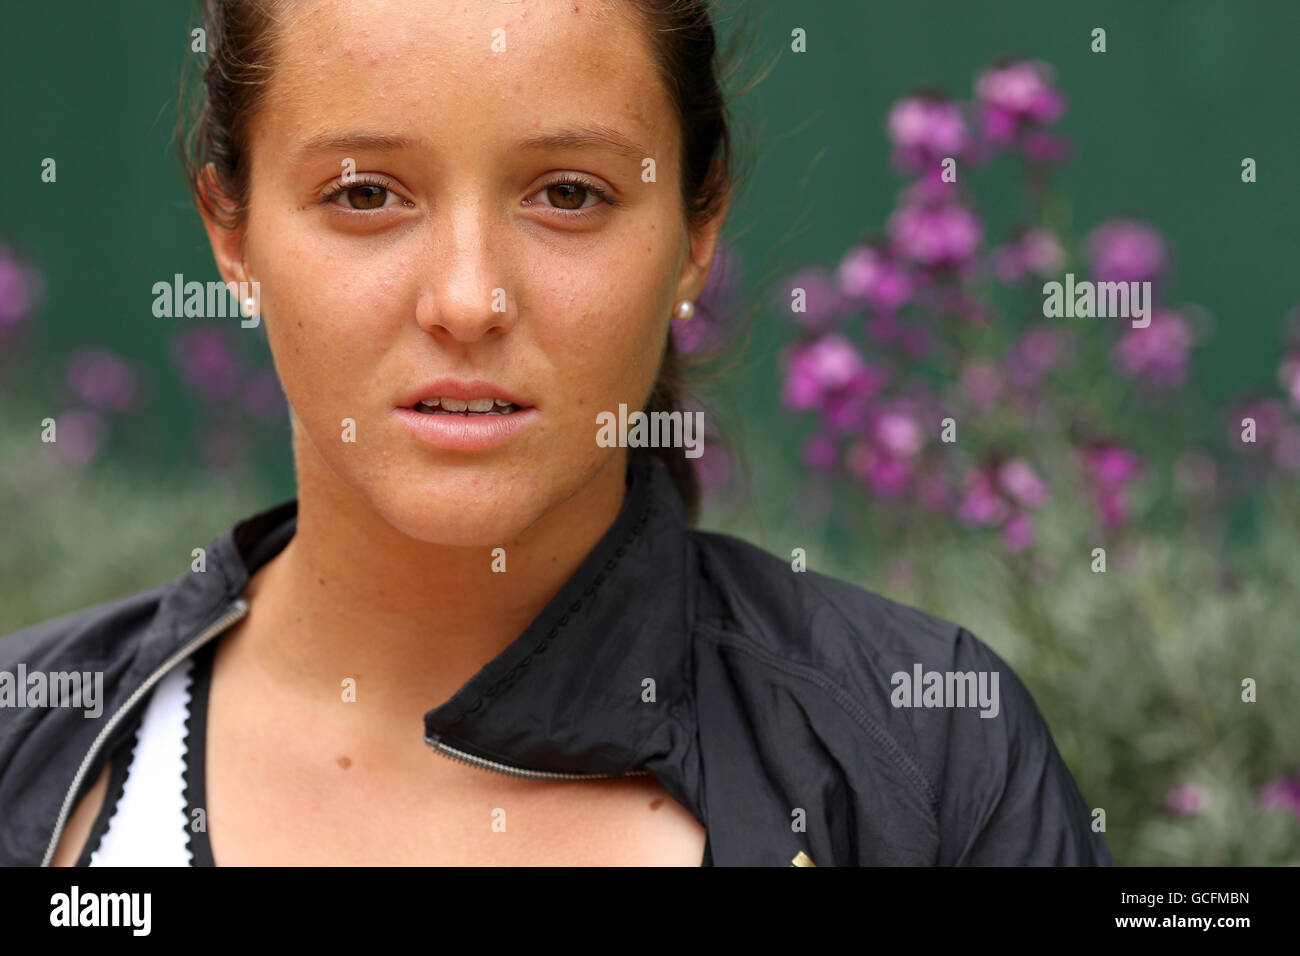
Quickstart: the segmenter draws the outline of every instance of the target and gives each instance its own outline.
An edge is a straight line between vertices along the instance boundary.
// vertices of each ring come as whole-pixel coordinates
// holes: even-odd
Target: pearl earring
[[[675,306],[673,314],[676,319],[683,321],[688,321],[693,317],[695,310],[695,306],[692,300],[686,299],[679,301]]]

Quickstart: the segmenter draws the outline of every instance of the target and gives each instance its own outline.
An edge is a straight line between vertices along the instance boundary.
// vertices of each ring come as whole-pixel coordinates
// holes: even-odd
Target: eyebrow
[[[333,151],[338,152],[361,152],[365,151],[386,152],[417,148],[423,145],[421,141],[401,136],[381,133],[363,132],[351,132],[341,133],[325,132],[311,137],[303,142],[296,151],[300,156],[315,152]]]
[[[532,151],[555,150],[600,150],[611,151],[638,160],[650,155],[645,148],[614,129],[603,125],[583,125],[533,133],[517,142],[517,148]],[[297,155],[303,156],[316,152],[390,152],[407,149],[418,149],[427,147],[423,140],[390,134],[358,131],[344,133],[324,132],[308,138],[297,148]]]
[[[646,149],[614,129],[600,125],[586,125],[536,133],[521,140],[518,145],[522,149],[536,150],[589,149],[613,151],[638,160],[650,155]]]

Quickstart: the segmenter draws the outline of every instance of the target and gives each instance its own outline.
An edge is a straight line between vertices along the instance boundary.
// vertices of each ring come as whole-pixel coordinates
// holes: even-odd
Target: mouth
[[[529,430],[538,428],[540,408],[520,403],[523,397],[487,382],[463,383],[446,381],[425,384],[419,391],[408,392],[393,412],[396,421],[422,442],[445,451],[464,452],[481,452],[507,445]],[[452,391],[451,395],[438,393]]]
[[[504,399],[488,396],[466,400],[438,396],[423,399],[409,407],[415,412],[428,415],[446,415],[472,418],[510,415],[521,411],[521,406]]]

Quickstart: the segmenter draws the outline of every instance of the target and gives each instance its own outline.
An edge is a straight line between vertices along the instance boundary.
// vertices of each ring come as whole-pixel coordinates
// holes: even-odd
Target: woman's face
[[[624,451],[596,444],[598,412],[642,408],[656,376],[674,301],[697,296],[712,258],[716,228],[691,236],[684,222],[678,173],[680,132],[647,42],[621,5],[589,0],[517,3],[354,0],[303,0],[288,7],[264,104],[249,126],[250,210],[241,235],[208,228],[225,278],[255,280],[276,367],[294,413],[300,476],[320,463],[396,528],[420,540],[453,545],[487,545],[506,541],[576,494]],[[420,399],[502,398],[523,407],[516,413],[476,416],[413,409]],[[589,134],[612,134],[621,147]]]

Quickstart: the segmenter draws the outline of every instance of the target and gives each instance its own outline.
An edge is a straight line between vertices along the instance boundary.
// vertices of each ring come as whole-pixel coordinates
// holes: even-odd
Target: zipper
[[[590,780],[613,779],[650,774],[649,770],[634,770],[619,774],[588,774],[542,771],[528,769],[485,758],[448,744],[438,735],[427,735],[423,739],[435,752],[445,757],[479,768],[511,776],[535,779],[558,780]]]
[[[42,868],[49,866],[68,820],[74,800],[97,754],[111,733],[143,696],[170,670],[200,647],[220,634],[248,613],[248,602],[241,596],[220,617],[152,672],[142,685],[135,690],[117,709],[95,738],[80,765],[63,801],[53,832],[41,863]]]

